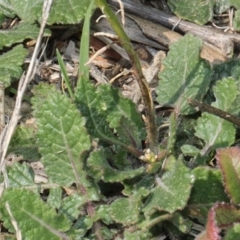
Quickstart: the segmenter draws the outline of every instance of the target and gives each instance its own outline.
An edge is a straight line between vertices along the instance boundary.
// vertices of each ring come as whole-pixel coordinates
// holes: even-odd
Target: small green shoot
[[[56,53],[58,62],[60,66],[61,72],[62,72],[64,81],[67,87],[69,94],[72,100],[74,96],[70,81],[69,77],[68,76],[67,71],[61,56],[58,49],[57,48]]]

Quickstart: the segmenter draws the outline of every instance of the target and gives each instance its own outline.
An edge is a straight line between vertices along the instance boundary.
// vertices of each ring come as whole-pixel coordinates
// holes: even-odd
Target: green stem
[[[128,54],[133,66],[133,72],[135,76],[141,91],[142,96],[145,107],[146,115],[146,123],[148,139],[147,138],[150,150],[156,154],[158,153],[158,136],[156,123],[155,110],[150,90],[141,69],[141,65],[138,58],[137,54],[134,50],[130,40],[123,29],[118,20],[117,16],[113,13],[111,9],[105,0],[95,0],[98,6],[102,11],[111,25],[113,29],[119,38],[120,42],[122,46]]]
[[[170,121],[168,137],[167,150],[168,154],[174,154],[174,150],[176,139],[176,134],[178,122],[178,118],[176,113],[174,110],[170,116]]]
[[[56,49],[57,59],[60,66],[61,72],[62,72],[64,81],[67,86],[68,91],[71,98],[72,100],[74,96],[72,89],[69,77],[68,76],[67,71],[61,56],[58,50],[59,49]]]

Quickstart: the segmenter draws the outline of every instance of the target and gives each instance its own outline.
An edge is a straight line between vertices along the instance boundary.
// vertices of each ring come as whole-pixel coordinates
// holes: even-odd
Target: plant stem
[[[149,146],[150,150],[156,154],[158,154],[158,136],[156,123],[155,110],[150,90],[141,69],[141,65],[138,58],[137,54],[134,50],[130,40],[123,29],[118,20],[117,16],[113,13],[111,9],[105,0],[95,0],[98,6],[102,11],[111,25],[113,29],[118,36],[121,44],[128,54],[133,66],[133,73],[139,85],[143,100],[145,106],[146,118],[145,122],[147,130],[147,135],[148,139],[147,139]]]

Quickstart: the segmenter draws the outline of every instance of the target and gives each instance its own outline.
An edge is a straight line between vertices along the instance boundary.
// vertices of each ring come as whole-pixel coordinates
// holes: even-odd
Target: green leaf
[[[11,223],[11,219],[6,209],[6,203],[8,203],[12,214],[17,224],[22,235],[23,239],[48,239],[55,240],[66,239],[67,237],[65,233],[71,226],[71,222],[62,214],[57,214],[55,210],[50,207],[40,199],[38,195],[32,192],[25,189],[24,190],[14,189],[6,189],[0,201],[0,211],[2,215],[2,219],[6,228],[11,232],[15,232],[15,231]]]
[[[86,239],[81,237],[85,236],[86,232],[93,226],[93,219],[91,217],[84,215],[86,216],[80,216],[76,222],[73,226],[68,233],[68,235],[72,238],[70,239],[83,240],[81,239],[88,240]]]
[[[213,80],[215,81],[222,80],[222,79],[231,77],[236,80],[235,81],[237,85],[238,95],[232,105],[231,109],[231,113],[239,117],[240,115],[240,93],[239,95],[240,89],[240,60],[238,59],[233,59],[224,63],[214,66],[214,71]],[[213,98],[214,97],[212,97],[211,102]]]
[[[20,23],[13,27],[13,28],[5,30],[1,30],[0,33],[0,51],[4,46],[6,47],[10,47],[12,44],[19,43],[26,39],[37,39],[37,38],[39,31],[39,27],[35,26],[37,25],[26,23],[28,22],[20,22]],[[50,36],[50,34],[49,30],[46,30],[44,36]],[[23,62],[22,60],[21,65]]]
[[[194,175],[196,180],[195,181],[192,190],[191,197],[189,201],[189,205],[194,204],[199,205],[198,208],[201,205],[212,204],[218,201],[228,202],[229,200],[224,190],[222,179],[221,171],[218,169],[214,169],[206,167],[197,167],[199,168],[195,168],[192,172]]]
[[[206,23],[212,19],[213,13],[213,0],[207,0],[209,1],[201,0],[196,0],[192,1],[186,0],[168,0],[168,6],[170,7],[171,11],[175,13],[176,15],[182,19],[185,19],[196,23],[202,25]]]
[[[162,211],[166,211],[172,213],[185,207],[190,196],[191,189],[194,182],[194,175],[190,173],[189,169],[185,167],[179,159],[174,165],[172,169],[164,173],[162,177],[156,177],[156,181],[157,185],[151,192],[143,209],[145,215],[148,216],[152,214],[157,210]]]
[[[232,226],[234,223],[239,222],[240,218],[240,210],[232,204],[224,203],[216,203],[213,207],[209,212],[211,214],[212,210],[214,212],[213,217],[216,219],[213,219],[215,223],[218,227],[223,228],[225,228],[229,226]],[[208,222],[209,220],[211,221],[209,217],[208,218]]]
[[[144,124],[141,118],[141,116],[137,110],[136,105],[130,100],[122,97],[118,89],[113,88],[111,85],[104,84],[99,86],[98,90],[98,94],[101,96],[101,100],[105,107],[107,105],[107,109],[108,115],[107,113],[106,119],[112,129],[116,129],[119,136],[123,141],[126,144],[134,146],[136,148],[141,148],[141,140],[145,139],[146,137]]]
[[[75,24],[81,22],[85,16],[86,13],[91,3],[89,0],[59,0],[57,1],[53,1],[53,3],[48,20],[48,24],[58,23],[65,24]],[[93,6],[92,11],[95,10]]]
[[[184,217],[178,212],[176,212],[170,220],[169,220],[175,228],[182,233],[189,233],[192,227],[192,223],[189,218]]]
[[[124,231],[124,240],[137,240],[135,239],[141,240],[152,239],[152,235],[151,233],[147,231],[146,233],[146,231],[136,230],[134,232],[130,229],[129,231],[128,229]]]
[[[89,80],[83,77],[82,77],[78,83],[78,85],[75,93],[76,101],[80,110],[82,115],[86,117],[86,127],[91,135],[98,138],[104,139],[108,139],[114,138],[113,134],[106,121],[107,116],[108,114],[108,110],[107,112],[108,105],[104,102],[101,99],[101,95],[99,94],[98,93],[96,88],[91,84]],[[108,93],[104,94],[108,95]]]
[[[63,60],[60,54],[58,49],[56,49],[56,53],[58,62],[61,70],[62,76],[63,74],[63,79],[67,87],[69,95],[70,95],[71,99],[73,99],[73,93],[72,88],[69,77],[68,76],[66,68]]]
[[[44,85],[39,85],[34,90],[35,95],[33,101],[33,106],[35,111],[35,115],[37,119],[39,147],[39,151],[42,156],[42,160],[49,178],[53,182],[67,186],[69,186],[74,183],[88,185],[86,178],[86,174],[82,169],[84,153],[86,151],[91,147],[90,139],[84,126],[85,124],[85,119],[80,114],[73,103],[64,95],[62,95],[51,87]]]
[[[28,22],[33,23],[33,22],[41,17],[42,13],[43,0],[28,0],[24,1],[10,0],[2,0],[0,3],[0,8],[3,7],[3,9],[5,8],[11,11],[12,12],[25,22]]]
[[[61,212],[65,214],[71,221],[76,220],[79,216],[81,212],[82,211],[84,210],[83,207],[87,202],[94,201],[98,201],[99,199],[97,195],[92,193],[83,195],[84,194],[77,194],[75,193],[63,199],[61,207],[59,208],[59,212]]]
[[[55,23],[71,24],[75,24],[81,21],[84,17],[86,12],[89,5],[89,0],[58,0],[53,2],[48,20],[48,24],[51,25]],[[24,1],[10,0],[1,0],[0,4],[0,8],[4,9],[5,13],[11,14],[9,13],[16,14],[21,20],[25,20],[23,21],[32,23],[37,20],[41,23],[43,0],[28,0]]]
[[[36,131],[33,127],[25,126],[18,126],[15,131],[13,136],[11,139],[10,145],[7,151],[18,155],[22,155],[24,159],[28,160],[29,161],[36,161],[40,160],[40,155],[38,152],[38,148],[35,135],[36,135]]]
[[[8,173],[9,183],[9,187],[14,188],[21,188],[25,186],[31,186],[36,185],[34,181],[34,173],[32,169],[25,163],[19,164],[21,163],[16,162],[10,167]]]
[[[116,200],[111,204],[110,209],[110,215],[116,222],[121,223],[125,225],[128,225],[136,223],[139,219],[139,206],[140,204],[138,198],[137,200],[133,197],[134,198],[128,197],[130,198],[120,198]]]
[[[216,14],[221,14],[227,10],[230,6],[229,3],[231,1],[227,0],[217,0],[217,1],[215,0],[214,8],[214,12],[216,12]]]
[[[163,60],[164,70],[159,74],[160,83],[157,89],[157,95],[158,93],[157,101],[162,105],[173,105],[177,114],[189,114],[195,112],[195,109],[191,108],[187,102],[188,98],[194,98],[200,100],[202,99],[206,92],[210,83],[209,78],[210,80],[211,74],[210,67],[204,61],[199,59],[199,51],[202,44],[200,39],[196,38],[191,35],[187,34],[186,36],[170,46],[170,50],[167,57]]]
[[[240,223],[235,223],[232,228],[228,230],[224,238],[224,240],[231,240],[240,239]]]
[[[9,0],[2,0],[0,3],[0,7],[1,11],[5,16],[6,17],[13,18],[15,17],[14,10],[11,5],[10,6]]]
[[[198,155],[200,151],[199,149],[194,146],[186,144],[182,146],[181,145],[181,150],[184,155],[186,156],[190,156],[194,157]]]
[[[140,194],[144,193],[143,196],[145,196],[149,195],[150,191],[155,187],[155,178],[151,175],[143,175],[145,176],[141,177],[141,180],[137,182],[133,181],[134,182],[130,181],[132,180],[128,181],[127,180],[123,182],[124,186],[124,190],[122,192],[125,196],[129,196],[132,195],[133,191],[135,193],[140,193]]]
[[[240,193],[239,189],[240,181],[240,169],[239,165],[240,159],[240,149],[237,147],[229,147],[231,148],[218,149],[217,152],[216,157],[217,161],[222,173],[223,177],[224,184],[225,190],[228,194],[234,204],[239,204],[240,202]]]
[[[112,218],[109,213],[110,209],[108,205],[101,205],[96,209],[95,210],[95,214],[96,212],[97,219],[101,219],[101,221],[103,221],[106,225],[113,224],[114,222]]]
[[[87,161],[87,166],[88,164],[89,169],[88,173],[97,181],[102,180],[105,182],[117,182],[122,181],[126,179],[130,179],[143,174],[146,170],[142,167],[137,169],[121,171],[112,167],[111,166],[107,160],[105,153],[103,148],[96,150],[91,152],[91,153]]]
[[[6,17],[3,13],[2,9],[0,9],[0,25],[2,25],[3,24]]]
[[[27,54],[27,50],[23,48],[23,46],[22,45],[18,45],[11,50],[4,54],[0,56],[0,73],[1,71],[0,82],[4,83],[5,88],[9,86],[10,85],[12,80],[20,78],[22,71],[21,65],[22,65]]]
[[[87,118],[86,127],[92,136],[98,138],[107,142],[122,146],[126,149],[131,141],[131,146],[135,148],[139,147],[140,141],[144,136],[144,126],[139,113],[137,112],[136,107],[130,100],[123,98],[118,90],[109,85],[100,85],[97,89],[92,85],[88,79],[82,77],[78,84],[78,86],[75,94],[76,98],[76,101],[83,116]],[[113,129],[118,129],[122,137],[125,142],[120,139],[115,137]],[[123,127],[123,123],[126,123],[125,119],[132,123]],[[130,126],[132,126],[132,131],[128,132]],[[126,136],[128,136],[128,140],[126,140]]]
[[[208,214],[208,218],[206,226],[206,230],[203,233],[203,239],[207,239],[220,240],[220,229],[217,224],[216,217],[216,209],[220,207],[218,206],[221,204],[216,203],[210,210]]]
[[[87,65],[86,64],[89,59],[89,45],[90,37],[89,39],[90,34],[90,30],[91,14],[93,7],[95,1],[91,0],[91,1],[87,10],[84,22],[83,27],[80,44],[79,66],[79,78],[80,80],[83,74],[86,78],[89,78],[89,66]]]
[[[214,203],[218,201],[223,202],[229,202],[229,199],[226,194],[223,185],[221,171],[218,169],[214,169],[206,167],[196,167],[192,172],[195,176],[195,181],[192,189],[191,196],[188,202],[187,210],[188,216],[198,219],[198,222],[205,223],[207,218],[208,212]]]
[[[201,155],[208,155],[209,152],[217,148],[229,146],[234,143],[235,139],[235,134],[236,130],[233,124],[229,122],[211,114],[207,113],[203,113],[201,117],[197,121],[197,125],[195,128],[196,132],[195,135],[205,141],[205,147],[201,151]],[[238,92],[236,82],[231,78],[227,78],[217,82],[213,89],[216,100],[215,102],[210,105],[215,107],[231,113],[231,109],[237,97]]]
[[[213,77],[214,80],[222,80],[220,79],[231,77],[238,80],[240,79],[240,60],[238,59],[232,59],[228,61],[214,66],[213,68],[214,72]]]
[[[53,208],[54,208],[58,209],[61,205],[62,201],[62,188],[60,187],[54,187],[49,189],[49,194],[47,199],[47,203]]]

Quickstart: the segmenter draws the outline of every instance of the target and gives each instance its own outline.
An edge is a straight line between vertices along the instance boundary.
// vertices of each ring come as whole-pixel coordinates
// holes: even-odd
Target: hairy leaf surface
[[[5,87],[8,87],[10,84],[12,80],[14,80],[19,79],[22,73],[22,69],[21,66],[27,54],[27,50],[25,49],[24,49],[22,45],[18,45],[11,50],[4,54],[0,56],[0,71],[1,73],[0,82],[3,82]]]
[[[198,219],[199,222],[205,222],[207,218],[208,212],[211,207],[214,203],[218,201],[223,202],[229,202],[229,199],[226,194],[223,186],[221,173],[219,169],[213,169],[206,167],[196,167],[192,172],[195,176],[196,179],[193,186],[190,199],[189,199],[187,208],[186,209],[188,216]]]
[[[186,35],[186,36],[170,46],[170,50],[167,57],[163,60],[164,69],[159,76],[160,80],[157,90],[158,97],[157,98],[158,102],[162,105],[170,105],[174,106],[177,114],[189,114],[195,112],[195,109],[191,108],[187,102],[188,98],[194,98],[200,100],[202,99],[206,92],[210,83],[211,72],[209,67],[204,61],[199,59],[199,52],[201,45],[201,40],[191,35]]]
[[[137,169],[121,171],[121,170],[113,168],[109,163],[106,158],[106,156],[103,149],[93,151],[87,161],[87,164],[89,168],[89,174],[97,181],[102,180],[105,182],[117,182],[122,181],[126,179],[130,179],[140,175],[144,173],[145,169],[142,167]]]
[[[10,47],[12,44],[21,42],[26,39],[36,39],[38,35],[39,29],[36,25],[31,24],[24,22],[20,22],[19,24],[10,29],[6,30],[0,30],[0,48],[1,50],[4,46],[6,47]],[[45,31],[45,36],[50,36],[49,31]],[[23,62],[22,60],[21,65]]]
[[[162,211],[166,211],[172,213],[177,210],[180,210],[184,208],[190,196],[191,189],[194,181],[194,175],[190,173],[189,169],[184,166],[181,161],[177,161],[174,165],[172,169],[164,173],[162,177],[156,177],[156,182],[157,186],[152,190],[144,207],[144,213],[147,217],[152,214],[157,210]]]
[[[17,127],[11,140],[10,145],[7,152],[11,153],[11,152],[18,155],[22,155],[24,159],[28,160],[29,161],[36,161],[40,160],[40,155],[38,152],[38,147],[36,141],[36,136],[35,138],[36,133],[35,129],[29,126],[21,126]]]
[[[239,188],[240,182],[240,169],[239,165],[240,161],[240,149],[237,147],[229,147],[231,148],[218,149],[217,152],[216,157],[217,161],[222,173],[224,184],[225,189],[229,196],[231,200],[234,204],[239,204],[240,202],[240,192]]]
[[[140,147],[141,139],[143,139],[145,134],[144,126],[139,113],[137,112],[136,107],[131,101],[122,97],[118,90],[109,85],[100,85],[97,89],[92,85],[89,80],[83,77],[79,82],[78,85],[75,96],[76,96],[76,101],[83,116],[85,116],[87,121],[86,126],[90,134],[95,137],[99,138],[102,140],[122,146],[126,146],[130,144],[134,147]],[[117,138],[114,134],[114,130],[118,130],[121,139]]]
[[[205,141],[205,147],[201,151],[201,155],[205,155],[210,151],[220,147],[225,147],[229,146],[234,143],[235,139],[235,134],[236,130],[233,124],[225,120],[211,114],[207,113],[203,113],[201,117],[197,121],[197,125],[195,128],[196,132],[195,135]],[[232,106],[236,99],[238,94],[237,87],[235,80],[231,78],[227,78],[217,82],[213,90],[216,100],[212,105],[213,106],[220,109],[231,113]]]
[[[11,223],[10,217],[6,209],[6,203],[8,203],[13,216],[17,223],[20,231],[22,235],[23,239],[34,239],[38,236],[41,236],[41,239],[49,239],[54,240],[67,239],[65,232],[71,227],[71,222],[62,214],[57,214],[56,211],[43,202],[38,195],[28,190],[24,189],[6,189],[0,201],[0,211],[2,215],[2,219],[0,219],[4,221],[4,226],[8,228],[11,232],[15,232],[15,231]]]
[[[195,0],[191,1],[185,0],[168,0],[168,5],[173,12],[182,19],[185,19],[202,25],[206,23],[212,19],[213,13],[213,5],[214,1],[212,0],[204,1],[206,0]]]
[[[80,22],[84,18],[85,14],[90,2],[89,0],[58,0],[53,2],[48,20],[48,24],[59,23],[70,24],[74,24]],[[24,1],[12,0],[11,1],[5,0],[0,1],[0,8],[5,9],[5,12],[9,14],[10,13],[17,15],[18,17],[26,22],[30,22],[32,23],[37,20],[41,23],[42,9],[44,0],[28,0]]]
[[[39,150],[42,155],[42,160],[49,178],[53,182],[68,186],[74,183],[81,184],[87,184],[85,177],[85,173],[82,168],[83,162],[83,154],[91,147],[90,139],[84,126],[85,124],[85,119],[80,114],[73,103],[66,96],[61,94],[52,88],[45,85],[41,85],[34,89],[35,95],[33,100],[35,113],[37,120],[38,130]]]
[[[133,198],[129,197],[130,198],[120,198],[116,200],[111,204],[110,209],[110,215],[116,222],[128,225],[128,224],[132,224],[136,223],[139,219],[139,208],[140,204],[138,199]]]
[[[26,186],[31,186],[35,185],[34,178],[34,174],[33,170],[29,167],[28,167],[26,163],[23,163],[21,164],[17,162],[10,167],[8,173],[9,183],[9,187],[14,188],[20,188]],[[37,187],[36,188],[37,190]]]

